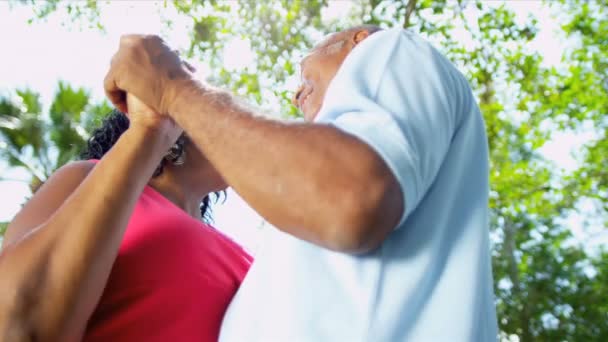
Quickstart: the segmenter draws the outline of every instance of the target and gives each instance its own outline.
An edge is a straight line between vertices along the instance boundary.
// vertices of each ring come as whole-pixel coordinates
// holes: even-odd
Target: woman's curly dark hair
[[[113,110],[102,122],[101,126],[93,130],[91,135],[87,142],[87,146],[81,155],[82,160],[100,159],[109,151],[119,138],[129,127],[129,120],[125,114],[117,110]],[[210,195],[206,195],[201,201],[200,208],[202,218],[207,222],[212,221],[210,203]],[[154,177],[162,174],[164,165],[168,162],[164,157],[160,164],[155,171]],[[219,193],[215,193],[216,198],[219,197]]]

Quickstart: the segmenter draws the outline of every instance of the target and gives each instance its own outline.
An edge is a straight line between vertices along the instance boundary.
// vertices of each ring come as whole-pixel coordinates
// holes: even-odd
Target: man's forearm
[[[271,223],[278,228],[303,239],[334,249],[348,249],[359,242],[353,242],[350,229],[358,225],[371,224],[372,217],[366,214],[375,209],[387,186],[386,167],[376,154],[365,144],[356,138],[328,125],[297,123],[286,123],[262,118],[251,110],[239,105],[230,94],[191,82],[179,86],[179,94],[170,109],[170,113],[227,181],[249,204]]]

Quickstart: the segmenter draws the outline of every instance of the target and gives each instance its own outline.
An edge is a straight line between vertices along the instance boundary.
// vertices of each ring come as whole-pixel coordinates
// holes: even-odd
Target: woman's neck
[[[200,204],[202,199],[208,192],[203,194],[202,191],[193,191],[192,185],[182,181],[181,182],[177,179],[183,179],[182,177],[178,177],[170,172],[165,171],[160,175],[150,180],[149,185],[166,198],[189,215],[197,219],[202,219],[200,209]]]

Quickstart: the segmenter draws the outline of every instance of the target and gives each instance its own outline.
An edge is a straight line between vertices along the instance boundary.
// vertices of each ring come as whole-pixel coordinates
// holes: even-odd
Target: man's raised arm
[[[215,89],[193,78],[188,69],[160,38],[153,36],[125,36],[121,41],[120,49],[113,59],[112,66],[105,80],[106,93],[119,108],[124,107],[124,94],[130,92],[158,111],[169,115],[181,126],[225,179],[245,201],[273,225],[287,233],[333,250],[354,253],[366,252],[378,246],[397,224],[404,209],[403,198],[399,184],[383,160],[368,146],[357,138],[328,125],[305,123],[287,123],[263,118],[252,110],[238,104],[234,97],[227,92]]]

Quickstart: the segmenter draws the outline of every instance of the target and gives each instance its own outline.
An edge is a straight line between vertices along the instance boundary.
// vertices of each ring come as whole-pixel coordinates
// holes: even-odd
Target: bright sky
[[[64,80],[75,86],[81,86],[90,90],[94,100],[101,100],[103,96],[102,81],[112,55],[117,48],[120,35],[126,33],[163,33],[175,48],[188,48],[189,26],[175,21],[172,31],[165,31],[158,12],[158,4],[146,1],[120,2],[116,1],[104,11],[102,19],[106,26],[107,33],[103,34],[96,30],[78,30],[60,25],[62,18],[56,15],[51,16],[46,22],[27,24],[27,20],[31,17],[31,13],[26,7],[18,6],[9,11],[8,3],[0,1],[0,39],[6,48],[0,55],[0,93],[5,93],[16,88],[28,87],[41,93],[43,104],[48,108],[55,92],[58,80]],[[215,225],[252,250],[257,246],[259,227],[263,220],[235,194],[229,191],[227,203],[215,207]],[[25,198],[29,193],[26,182],[2,181],[0,185],[0,221],[8,221],[19,209]],[[3,164],[0,169],[4,178],[25,179],[24,173],[8,170]],[[178,17],[173,13],[167,13],[171,9],[164,9],[163,16]],[[238,61],[229,60],[237,67],[241,66]],[[233,43],[229,55],[235,55]]]
[[[26,23],[32,15],[26,6],[17,6],[9,11],[8,2],[0,2],[0,40],[5,48],[0,55],[0,95],[18,88],[28,87],[41,93],[43,103],[47,109],[59,80],[64,80],[74,86],[81,86],[90,90],[94,100],[99,100],[103,97],[102,81],[111,56],[116,50],[120,35],[126,33],[162,33],[174,48],[187,49],[191,21],[181,19],[170,7],[162,9],[162,16],[158,9],[162,4],[149,1],[117,1],[103,7],[102,21],[108,32],[104,34],[92,29],[84,29],[80,31],[76,28],[62,26],[62,16],[53,15],[45,22]],[[261,218],[233,193],[229,192],[227,203],[215,207],[215,225],[249,248],[255,250],[258,243],[259,227],[262,223]],[[572,151],[592,137],[591,133],[577,134],[563,134],[543,148],[543,153],[561,168],[570,169],[577,165]],[[552,65],[559,64],[563,45],[553,33],[558,24],[546,15],[540,15],[541,32],[534,43],[545,58],[545,63]],[[0,221],[10,220],[29,193],[26,182],[0,181]],[[230,68],[242,68],[254,59],[245,40],[235,40],[226,43],[224,64]],[[508,2],[522,20],[530,13],[538,15],[547,11],[540,11],[540,2],[532,1]],[[336,18],[352,4],[346,1],[332,1],[329,9],[323,12],[325,19]],[[4,178],[24,179],[23,173],[7,170],[4,165],[0,165],[0,171]],[[169,31],[161,22],[161,17],[170,18],[175,22]],[[472,20],[476,14],[468,13]]]

